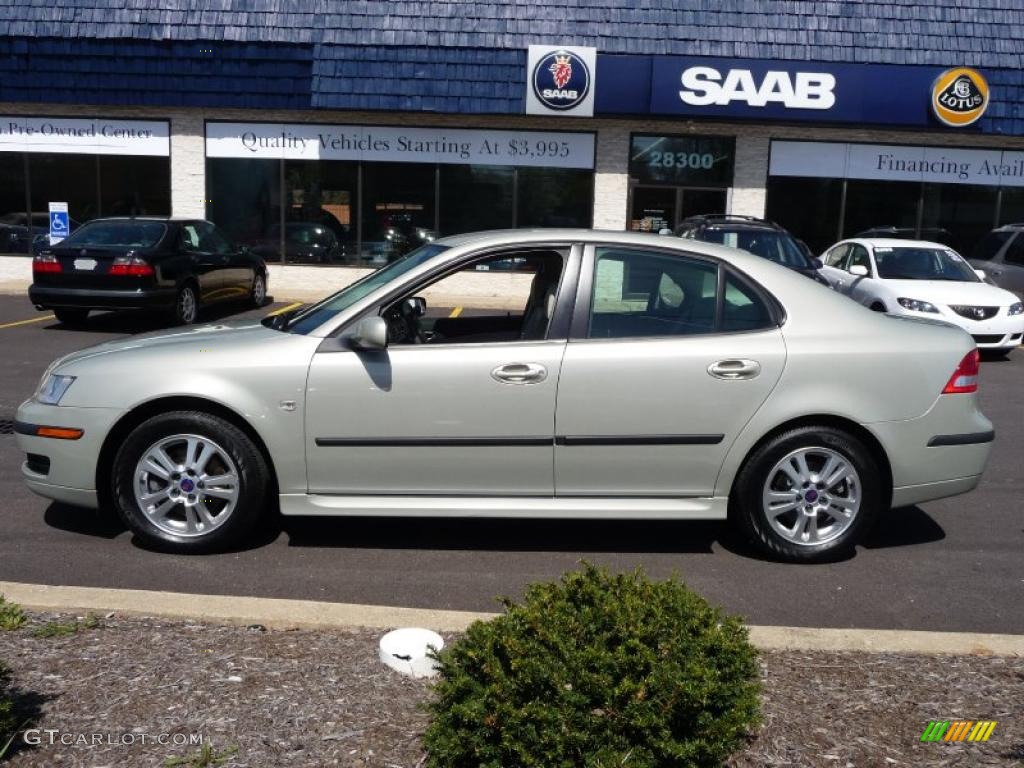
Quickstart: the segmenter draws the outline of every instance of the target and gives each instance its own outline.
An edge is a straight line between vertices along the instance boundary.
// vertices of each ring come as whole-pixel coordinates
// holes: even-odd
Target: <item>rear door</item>
[[[224,286],[223,277],[228,262],[225,254],[216,254],[204,249],[210,247],[211,243],[208,237],[204,237],[208,223],[203,221],[188,221],[181,224],[179,236],[179,249],[188,259],[190,273],[196,280],[199,286],[200,299],[203,303],[217,300]]]
[[[782,373],[786,357],[785,346],[768,299],[753,285],[715,260],[656,249],[597,245],[586,250],[571,335],[562,365],[556,405],[555,478],[557,496],[699,497],[712,495],[720,467],[733,440],[766,399]]]
[[[220,275],[220,298],[237,298],[248,293],[252,282],[253,272],[251,259],[227,238],[222,231],[210,222],[203,222],[204,226],[202,235],[201,246],[215,257],[220,257],[224,263],[219,267]]]

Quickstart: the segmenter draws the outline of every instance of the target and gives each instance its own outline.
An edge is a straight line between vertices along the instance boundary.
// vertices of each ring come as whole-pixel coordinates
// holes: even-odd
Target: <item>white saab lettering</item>
[[[763,107],[771,103],[780,103],[790,109],[830,109],[835,103],[835,77],[828,73],[795,73],[795,83],[786,71],[767,71],[759,86],[750,70],[730,69],[723,80],[721,73],[713,67],[698,66],[685,69],[680,77],[683,89],[678,93],[682,101],[693,106],[727,105],[734,101],[742,101],[753,107]]]

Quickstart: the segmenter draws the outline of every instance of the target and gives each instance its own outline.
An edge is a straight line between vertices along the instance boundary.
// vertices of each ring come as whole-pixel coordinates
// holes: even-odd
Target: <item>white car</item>
[[[973,269],[965,259],[948,247],[935,242],[893,239],[860,238],[840,241],[823,254],[824,267],[821,272],[835,290],[876,311],[945,321],[967,331],[980,349],[991,350],[1004,354],[1021,344],[1024,327],[1024,304],[1013,293],[985,282],[983,271]]]

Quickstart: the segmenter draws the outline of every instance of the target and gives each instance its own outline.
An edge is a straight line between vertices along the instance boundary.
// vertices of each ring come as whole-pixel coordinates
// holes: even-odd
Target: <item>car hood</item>
[[[50,367],[51,371],[96,358],[129,352],[145,351],[150,352],[162,351],[173,352],[179,349],[186,351],[190,349],[203,350],[211,345],[236,344],[281,337],[282,333],[265,327],[256,320],[232,320],[164,331],[158,331],[105,342],[74,352],[59,359]]]
[[[944,305],[1007,306],[1018,301],[1017,297],[1008,291],[985,283],[977,283],[937,280],[883,280],[885,285],[902,297],[923,300]]]

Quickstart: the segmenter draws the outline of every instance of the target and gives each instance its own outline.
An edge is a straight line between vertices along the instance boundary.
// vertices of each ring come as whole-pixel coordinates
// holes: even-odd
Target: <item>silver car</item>
[[[977,407],[978,354],[968,333],[946,324],[877,314],[786,268],[735,249],[654,235],[576,230],[538,230],[468,234],[432,242],[297,314],[204,326],[111,342],[68,355],[48,367],[34,396],[19,408],[16,425],[25,481],[39,495],[81,506],[115,508],[135,534],[150,545],[181,552],[209,551],[235,544],[269,511],[290,515],[460,516],[656,519],[728,519],[765,552],[788,560],[814,560],[849,549],[875,520],[892,508],[963,493],[977,486],[995,433]]]

